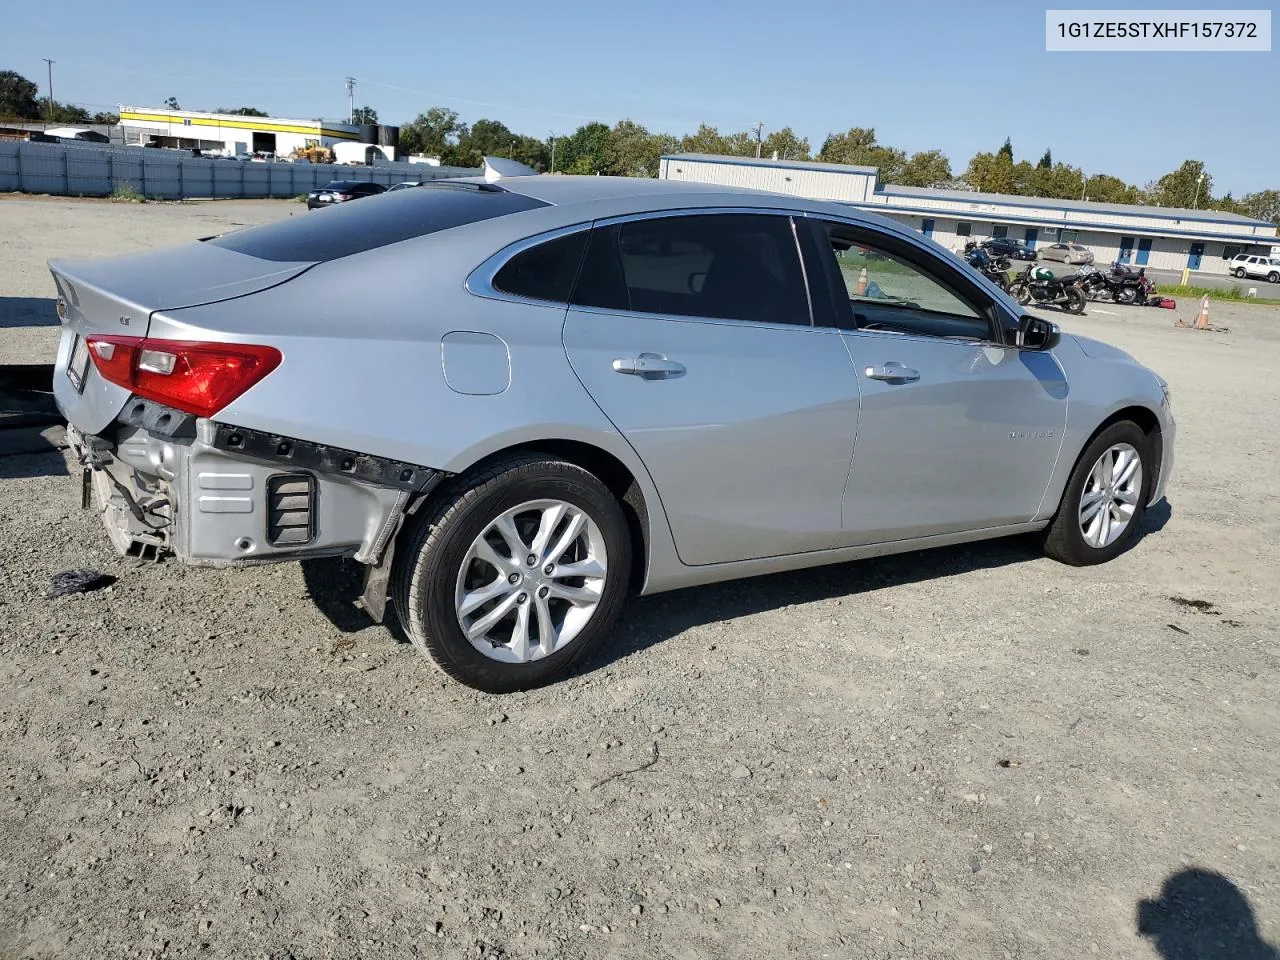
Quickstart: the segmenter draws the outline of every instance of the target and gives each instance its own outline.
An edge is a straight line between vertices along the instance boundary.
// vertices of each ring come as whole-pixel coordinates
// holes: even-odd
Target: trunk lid
[[[85,434],[99,434],[116,418],[129,398],[129,391],[100,377],[90,361],[84,337],[95,334],[146,337],[154,311],[211,304],[240,297],[276,286],[304,272],[313,262],[271,262],[201,241],[176,248],[91,260],[49,262],[58,295],[58,313],[63,327],[54,372],[54,395],[64,416]]]

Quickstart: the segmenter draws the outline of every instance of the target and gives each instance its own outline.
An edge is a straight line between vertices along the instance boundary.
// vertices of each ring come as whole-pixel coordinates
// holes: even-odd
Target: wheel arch
[[[1076,451],[1072,463],[1073,471],[1080,458],[1097,437],[1105,430],[1117,423],[1128,421],[1133,422],[1146,436],[1151,445],[1152,461],[1152,476],[1150,489],[1154,491],[1158,488],[1163,459],[1163,435],[1159,416],[1150,408],[1141,404],[1129,404],[1116,410],[1106,417],[1084,440]]]
[[[652,538],[650,526],[660,511],[653,511],[641,483],[630,468],[618,457],[601,447],[585,441],[555,438],[519,441],[488,453],[459,472],[459,476],[482,472],[492,463],[519,454],[542,454],[571,463],[593,474],[609,489],[621,506],[632,542],[632,568],[629,572],[629,588],[638,594],[645,581],[651,560]],[[443,495],[448,485],[444,484],[425,499],[423,503]]]

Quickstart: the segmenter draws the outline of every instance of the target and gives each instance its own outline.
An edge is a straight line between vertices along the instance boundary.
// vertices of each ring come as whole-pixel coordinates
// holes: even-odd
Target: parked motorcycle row
[[[1011,295],[1021,305],[1055,306],[1069,313],[1082,314],[1088,301],[1110,300],[1116,303],[1174,309],[1176,302],[1155,292],[1155,284],[1146,276],[1145,268],[1134,269],[1120,262],[1113,263],[1107,272],[1090,265],[1082,265],[1075,273],[1058,277],[1046,268],[1030,263],[1010,281],[1011,260],[1007,257],[993,256],[981,246],[971,242],[966,245],[964,258],[968,264]]]

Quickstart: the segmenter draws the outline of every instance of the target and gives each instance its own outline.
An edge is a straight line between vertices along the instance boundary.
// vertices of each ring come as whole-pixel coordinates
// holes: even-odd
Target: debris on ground
[[[56,573],[51,579],[50,587],[46,594],[46,599],[52,599],[73,594],[90,592],[102,589],[115,583],[117,578],[111,575],[87,568],[79,568]]]

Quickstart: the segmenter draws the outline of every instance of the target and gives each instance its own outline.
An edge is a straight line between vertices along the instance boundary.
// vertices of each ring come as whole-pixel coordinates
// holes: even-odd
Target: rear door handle
[[[682,376],[686,371],[685,366],[677,361],[670,360],[658,354],[642,353],[635,358],[621,358],[612,360],[612,369],[619,373],[638,376],[648,379],[662,379]]]
[[[889,361],[881,365],[869,366],[865,368],[865,376],[870,379],[885,381],[896,381],[907,382],[919,380],[920,376],[919,371],[894,361]]]

